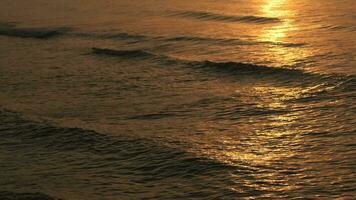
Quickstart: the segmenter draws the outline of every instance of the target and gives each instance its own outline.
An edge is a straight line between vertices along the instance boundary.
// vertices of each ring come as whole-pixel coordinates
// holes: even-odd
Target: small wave
[[[351,31],[355,31],[356,29],[356,27],[354,26],[348,25],[344,25],[340,24],[338,25],[328,25],[320,26],[319,29],[333,32],[342,31],[346,31],[344,32]]]
[[[8,25],[10,26],[0,26],[0,35],[13,37],[28,38],[42,39],[46,39],[58,36],[65,34],[68,30],[68,28],[59,28],[55,29],[43,28],[17,28],[12,25],[13,26]]]
[[[128,118],[130,119],[139,120],[154,120],[161,119],[169,117],[172,117],[176,115],[169,113],[153,113],[151,114],[138,115],[134,116]]]
[[[135,34],[121,33],[117,33],[113,34],[106,34],[100,35],[100,37],[112,39],[131,39],[142,40],[146,38],[147,38],[147,36]]]
[[[143,50],[116,50],[105,48],[99,48],[93,47],[92,49],[92,53],[99,55],[103,55],[112,56],[122,57],[137,58],[137,57],[142,58],[155,56],[154,54],[147,52]]]
[[[281,22],[281,19],[272,17],[254,16],[239,16],[225,15],[208,12],[188,11],[183,11],[185,12],[180,12],[177,14],[172,15],[176,16],[193,18],[201,20],[221,21],[228,22],[233,22],[252,23],[257,24],[274,23]]]
[[[98,33],[76,32],[69,28],[58,28],[54,29],[48,28],[16,28],[16,25],[13,23],[0,23],[0,35],[8,36],[13,37],[28,38],[43,39],[48,39],[54,37],[63,35],[75,37],[83,37],[97,39],[109,39],[126,40],[130,42],[140,42],[148,40],[160,42],[164,41],[169,42],[183,41],[201,43],[211,43],[219,45],[255,45],[264,44],[280,46],[287,47],[301,47],[305,45],[304,43],[288,43],[278,42],[258,41],[254,41],[244,40],[236,38],[214,38],[197,36],[193,36],[185,35],[173,37],[155,37],[144,35],[128,33],[120,32],[122,33]],[[102,53],[104,51],[99,51]]]
[[[8,28],[12,28],[15,27],[16,23],[12,22],[0,22],[0,29]]]
[[[175,37],[167,38],[164,40],[169,41],[181,41],[200,42],[208,42],[212,43],[229,44],[248,45],[252,45],[256,44],[254,42],[246,41],[234,38],[211,38],[207,37],[191,36],[179,36]]]
[[[231,75],[237,74],[241,74],[260,75],[266,76],[267,75],[282,75],[287,76],[285,75],[294,76],[311,76],[312,74],[296,69],[290,68],[284,67],[286,68],[278,67],[271,67],[260,65],[236,62],[223,62],[203,61],[198,61],[194,62],[191,62],[190,65],[199,68],[203,68],[208,69],[215,72],[227,73]]]
[[[169,175],[167,173],[184,175],[190,171],[196,173],[204,166],[205,169],[221,169],[234,167],[227,164],[201,157],[196,157],[187,152],[161,144],[156,141],[146,138],[137,138],[133,136],[120,136],[113,137],[90,130],[79,128],[72,128],[60,127],[41,122],[35,122],[23,117],[18,113],[3,109],[0,109],[0,119],[3,123],[0,126],[0,135],[2,139],[0,143],[4,148],[7,145],[19,145],[5,141],[10,138],[17,138],[23,144],[46,148],[49,152],[51,150],[60,151],[69,151],[90,152],[100,154],[107,157],[112,156],[118,160],[131,159],[135,158],[138,165],[133,166],[133,169],[140,170],[151,170],[157,173],[156,175]],[[153,158],[159,159],[152,163]],[[144,168],[151,165],[150,169]]]
[[[236,38],[212,38],[208,37],[190,36],[178,36],[176,37],[166,38],[165,41],[179,41],[198,42],[207,42],[216,44],[229,45],[253,45],[266,44],[278,46],[289,47],[301,47],[307,45],[304,43],[289,43],[279,42],[259,41],[255,41],[243,40]]]
[[[228,42],[241,41],[238,39],[228,39],[212,38],[206,37],[190,36],[178,36],[176,37],[168,38],[165,40],[170,41],[216,41],[220,42],[220,41],[224,42]]]
[[[125,33],[124,32],[120,33],[98,33],[78,32],[74,31],[70,28],[66,27],[58,28],[22,28],[16,27],[16,23],[8,23],[0,22],[0,35],[12,37],[28,38],[43,39],[47,39],[58,36],[65,35],[75,37],[83,37],[103,39],[108,39],[131,40],[144,40],[148,38],[148,37],[144,35]]]
[[[106,33],[102,34],[92,33],[74,32],[73,31],[72,35],[80,37],[85,37],[103,39],[110,39],[127,40],[143,40],[147,39],[147,36],[143,35],[134,34],[124,33]]]
[[[44,166],[39,169],[28,169],[37,172],[32,176],[45,176],[49,171],[59,176],[50,178],[59,178],[68,174],[66,170],[62,171],[63,166],[70,169],[78,169],[77,173],[83,174],[87,177],[92,177],[91,184],[103,184],[100,188],[107,191],[100,193],[101,197],[111,195],[112,189],[118,189],[123,192],[117,196],[118,199],[127,197],[126,193],[135,192],[137,197],[144,196],[152,191],[152,185],[157,185],[153,189],[164,194],[160,199],[174,199],[178,193],[163,193],[175,189],[177,182],[187,184],[185,191],[191,193],[208,188],[215,193],[219,193],[232,198],[236,194],[226,189],[231,178],[230,172],[237,171],[247,174],[252,172],[253,168],[244,166],[237,166],[211,159],[191,153],[182,148],[177,148],[166,143],[155,140],[127,135],[111,136],[79,128],[68,128],[55,126],[40,122],[34,122],[24,118],[18,113],[11,113],[0,110],[0,135],[0,146],[4,149],[15,149],[14,153],[18,155],[26,151],[26,155],[36,153],[36,159],[49,160],[55,155],[55,163],[49,162],[52,166]],[[143,186],[138,188],[131,188],[133,182]],[[189,194],[189,197],[198,197],[198,195]],[[86,178],[82,184],[88,184]],[[19,179],[12,184],[18,184]],[[211,174],[218,174],[218,176],[211,176]],[[168,183],[174,179],[175,183]]]
[[[57,198],[56,198],[48,196],[48,195],[40,193],[20,193],[16,192],[0,191],[0,199],[5,200],[62,200]]]
[[[261,78],[271,78],[276,81],[281,81],[284,83],[292,81],[299,83],[301,78],[305,81],[324,81],[331,82],[335,81],[337,82],[345,80],[352,80],[350,82],[354,83],[354,77],[352,77],[334,74],[328,75],[324,75],[315,73],[307,72],[292,66],[286,66],[276,67],[239,62],[230,61],[228,62],[218,62],[206,60],[200,61],[188,60],[180,59],[164,55],[157,54],[139,49],[129,50],[118,50],[103,48],[97,48],[92,48],[92,52],[97,55],[120,57],[127,59],[134,59],[138,58],[143,59],[151,59],[153,61],[163,65],[178,65],[192,69],[201,70],[206,73],[209,73],[213,75],[220,74],[225,74],[228,76],[247,76],[245,75]],[[147,120],[152,119],[169,117],[172,115],[165,113],[158,113],[156,114],[151,114],[139,116],[133,116],[133,119],[143,119]]]
[[[268,43],[276,46],[291,47],[302,47],[308,45],[304,43],[292,43],[276,42],[260,42],[263,43]]]
[[[118,50],[103,48],[98,48],[94,47],[92,50],[94,54],[111,56],[122,57],[130,59],[141,58],[153,58],[161,63],[166,64],[178,64],[197,69],[203,69],[207,72],[221,73],[225,73],[229,75],[250,75],[257,76],[261,75],[266,76],[276,76],[283,75],[282,77],[288,78],[293,77],[298,77],[302,76],[306,77],[317,76],[310,73],[305,72],[301,70],[288,67],[272,67],[252,64],[236,62],[217,62],[205,60],[206,61],[194,61],[179,59],[172,57],[161,55],[156,54],[139,49],[131,50]]]

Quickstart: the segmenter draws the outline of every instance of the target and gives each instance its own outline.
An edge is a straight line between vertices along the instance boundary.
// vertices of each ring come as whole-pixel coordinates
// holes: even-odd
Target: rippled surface
[[[352,0],[296,1],[287,0],[219,1],[135,1],[98,1],[64,0],[49,3],[41,0],[21,1],[2,0],[0,7],[0,172],[0,191],[23,192],[38,192],[65,199],[176,199],[259,199],[338,198],[351,199],[356,195],[355,100],[356,5]],[[12,193],[0,192],[1,197]]]

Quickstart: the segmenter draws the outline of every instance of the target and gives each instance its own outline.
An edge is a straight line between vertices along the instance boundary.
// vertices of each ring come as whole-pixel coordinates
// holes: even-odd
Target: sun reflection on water
[[[282,39],[286,37],[286,31],[288,31],[294,28],[290,20],[288,19],[284,19],[282,20],[284,21],[268,30],[261,36],[265,41],[276,42],[282,42]],[[283,18],[290,15],[291,11],[283,9],[283,5],[285,5],[288,0],[268,0],[261,8],[263,13],[266,17],[277,18]]]
[[[297,87],[257,86],[248,92],[254,95],[248,96],[246,100],[250,105],[250,108],[246,108],[241,114],[235,114],[236,118],[229,119],[225,120],[220,123],[207,123],[201,124],[201,128],[205,130],[205,132],[209,131],[209,135],[215,135],[211,139],[224,148],[214,152],[207,152],[209,156],[222,162],[235,163],[249,163],[249,165],[260,165],[267,166],[272,163],[289,158],[294,156],[296,152],[291,147],[296,147],[301,143],[299,135],[308,128],[301,130],[298,125],[308,114],[307,110],[296,107],[291,107],[288,101],[293,101],[311,95],[313,88],[306,89],[301,87]],[[236,113],[233,109],[230,113]],[[247,115],[243,113],[252,113]],[[235,137],[238,132],[238,138]],[[231,108],[235,107],[231,104]],[[220,133],[224,130],[224,134]]]
[[[310,54],[304,49],[300,47],[303,45],[297,45],[299,44],[293,40],[295,39],[291,36],[300,29],[293,23],[293,15],[296,15],[298,11],[296,7],[292,9],[287,7],[292,3],[290,0],[266,0],[261,6],[261,11],[264,16],[273,18],[277,18],[282,21],[274,25],[263,30],[259,36],[259,40],[263,42],[267,42],[273,44],[286,44],[284,45],[270,45],[267,50],[268,53],[271,60],[277,60],[281,66],[288,65],[294,65],[299,59],[307,56]],[[293,48],[294,44],[296,48]]]

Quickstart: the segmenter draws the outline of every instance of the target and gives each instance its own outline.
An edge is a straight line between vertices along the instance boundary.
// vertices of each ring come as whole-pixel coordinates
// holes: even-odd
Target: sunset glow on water
[[[132,199],[353,199],[356,195],[356,117],[355,113],[356,37],[356,3],[352,0],[250,0],[195,1],[177,0],[168,1],[158,0],[137,1],[115,0],[102,1],[86,0],[59,0],[54,2],[42,0],[1,0],[0,6],[0,199],[24,199],[103,200]]]

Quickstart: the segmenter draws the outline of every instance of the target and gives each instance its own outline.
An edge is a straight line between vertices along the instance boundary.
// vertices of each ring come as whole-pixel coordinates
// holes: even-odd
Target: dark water
[[[40,0],[23,1],[15,0],[2,0],[0,7],[0,191],[16,192],[19,200],[24,193],[37,193],[39,199],[51,198],[40,193],[68,200],[125,199],[316,199],[353,199],[356,194],[356,105],[356,69],[356,4],[353,0],[293,1],[288,0],[216,1],[163,1],[159,0],[137,1],[101,1],[63,0],[55,2]],[[14,193],[0,192],[0,199],[15,197]]]

